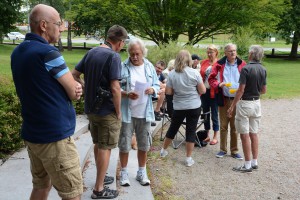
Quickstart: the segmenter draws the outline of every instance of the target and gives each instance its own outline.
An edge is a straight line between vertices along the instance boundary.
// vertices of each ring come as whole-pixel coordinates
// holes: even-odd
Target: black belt
[[[250,98],[247,97],[245,98],[241,98],[241,100],[250,101],[259,100],[259,97],[248,97]]]
[[[226,98],[232,100],[235,98],[233,97],[223,96]]]

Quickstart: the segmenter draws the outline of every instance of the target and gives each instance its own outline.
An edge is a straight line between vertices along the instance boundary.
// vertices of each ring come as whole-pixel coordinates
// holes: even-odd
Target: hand
[[[232,117],[233,107],[231,106],[227,111],[227,117],[231,118]]]
[[[128,98],[134,100],[135,100],[140,96],[138,94],[132,91],[128,93]]]
[[[219,87],[222,88],[227,84],[224,82],[221,83],[219,83]]]
[[[80,99],[81,96],[83,91],[82,89],[82,85],[81,84],[77,82],[75,90],[76,98],[76,100]]]
[[[154,94],[154,89],[153,88],[149,88],[145,90],[145,94]]]

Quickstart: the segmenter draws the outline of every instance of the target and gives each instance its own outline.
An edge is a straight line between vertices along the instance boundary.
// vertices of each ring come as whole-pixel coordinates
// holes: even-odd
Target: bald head
[[[39,30],[39,22],[42,20],[50,21],[55,18],[60,15],[59,14],[53,7],[46,5],[42,4],[38,4],[32,9],[29,17],[30,23],[30,27],[32,32],[37,33]]]

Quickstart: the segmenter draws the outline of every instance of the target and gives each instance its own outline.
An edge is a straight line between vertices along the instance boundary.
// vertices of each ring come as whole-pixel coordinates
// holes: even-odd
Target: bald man
[[[23,122],[21,132],[21,136],[25,141],[30,159],[33,187],[30,200],[46,200],[52,185],[56,188],[60,197],[66,200],[79,200],[83,190],[82,178],[79,157],[72,135],[74,134],[76,118],[75,111],[70,100],[78,100],[82,94],[82,85],[75,81],[71,73],[65,63],[64,59],[58,50],[48,43],[56,43],[58,40],[62,31],[62,23],[58,12],[52,7],[40,4],[33,8],[30,14],[30,21],[31,33],[26,34],[25,40],[20,45],[16,47],[11,56],[11,67],[16,90],[21,103]]]

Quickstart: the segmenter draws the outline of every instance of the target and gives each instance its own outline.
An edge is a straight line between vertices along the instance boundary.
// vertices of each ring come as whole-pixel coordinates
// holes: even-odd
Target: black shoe
[[[157,121],[161,121],[161,116],[159,112],[155,112],[154,110],[155,120]]]
[[[93,194],[91,196],[92,199],[112,199],[117,197],[118,195],[118,191],[116,190],[112,190],[107,187],[103,187],[105,188],[101,191],[97,191],[93,190]]]
[[[156,126],[156,123],[155,122],[151,122],[151,126]]]
[[[110,184],[114,182],[114,177],[108,176],[106,175],[104,179],[104,185],[106,185]]]

